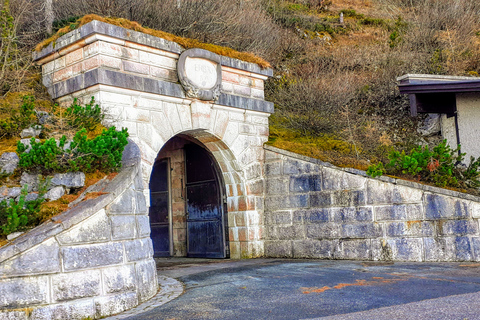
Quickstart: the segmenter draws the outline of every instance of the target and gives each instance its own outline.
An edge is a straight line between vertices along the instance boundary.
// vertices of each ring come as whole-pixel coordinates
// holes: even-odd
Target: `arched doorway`
[[[209,151],[197,141],[185,135],[177,135],[166,143],[159,153],[152,170],[150,182],[150,212],[151,236],[153,243],[155,256],[179,256],[217,258],[229,258],[229,250],[227,232],[227,222],[225,189],[222,177],[216,161]]]

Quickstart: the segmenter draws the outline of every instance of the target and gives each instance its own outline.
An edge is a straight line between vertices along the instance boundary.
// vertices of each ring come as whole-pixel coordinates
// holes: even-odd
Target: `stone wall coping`
[[[53,54],[52,60],[69,52],[66,50],[61,50],[76,43],[75,50],[88,44],[83,40],[95,34],[99,34],[112,37],[123,40],[128,41],[174,53],[181,54],[185,49],[178,44],[174,42],[140,32],[128,29],[103,22],[97,20],[93,20],[77,29],[73,30],[57,39],[55,43],[51,43],[39,52],[33,52],[33,60],[38,61],[47,57]],[[246,71],[270,77],[273,76],[273,70],[270,68],[262,69],[256,64],[229,57],[221,56],[221,64],[229,67]]]
[[[8,244],[0,248],[0,263],[15,256],[48,239],[64,231],[95,214],[121,194],[129,185],[141,168],[141,164],[140,152],[137,146],[129,138],[129,143],[124,151],[122,162],[123,168],[116,177],[110,181],[106,185],[102,190],[105,194],[93,199],[89,199],[84,201],[46,222],[26,232]],[[102,180],[96,183],[105,183]]]
[[[69,79],[59,82],[48,88],[49,93],[53,99],[59,98],[99,84],[138,91],[183,99],[187,98],[181,84],[134,75],[106,69],[101,67],[86,72]],[[274,104],[268,101],[253,98],[221,93],[218,99],[215,103],[221,105],[243,109],[269,113],[274,113]]]
[[[378,180],[389,183],[418,189],[429,192],[463,199],[473,201],[480,202],[480,197],[460,192],[423,184],[406,180],[385,176],[381,176],[377,178],[373,178],[367,175],[365,171],[352,168],[343,168],[335,166],[330,163],[321,161],[321,160],[302,155],[292,152],[267,145],[264,145],[264,149],[294,158],[326,167],[353,174],[362,176],[369,179]]]

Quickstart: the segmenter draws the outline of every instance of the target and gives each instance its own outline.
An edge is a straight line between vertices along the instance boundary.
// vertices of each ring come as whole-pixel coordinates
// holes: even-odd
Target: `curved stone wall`
[[[139,148],[131,141],[124,152],[123,170],[111,181],[105,180],[96,184],[90,191],[101,191],[102,195],[95,199],[84,200],[71,209],[22,235],[0,249],[0,319],[73,319],[98,318],[118,313],[133,307],[155,295],[157,291],[157,279],[152,247],[148,214],[142,184]]]
[[[403,180],[384,177],[373,179],[360,170],[334,167],[330,164],[279,149],[267,146],[265,167],[266,181],[266,191],[264,221],[264,234],[265,256],[272,257],[412,261],[480,261],[480,198],[471,195]]]

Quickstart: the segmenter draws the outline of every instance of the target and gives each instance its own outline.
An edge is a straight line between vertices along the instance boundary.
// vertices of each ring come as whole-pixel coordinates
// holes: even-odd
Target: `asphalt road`
[[[452,319],[469,320],[480,319],[480,263],[399,263],[391,264],[368,262],[309,260],[264,259],[235,261],[198,261],[184,259],[182,263],[176,265],[169,260],[160,261],[158,265],[159,273],[179,280],[185,284],[185,291],[183,295],[155,309],[127,319],[310,319],[327,317],[324,319]]]

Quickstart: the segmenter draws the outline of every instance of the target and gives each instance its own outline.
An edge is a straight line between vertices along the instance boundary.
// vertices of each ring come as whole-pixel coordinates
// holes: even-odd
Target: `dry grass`
[[[159,30],[155,30],[150,28],[142,27],[139,23],[122,18],[115,18],[103,17],[93,14],[82,16],[76,23],[58,30],[56,34],[38,44],[35,49],[36,51],[40,51],[51,43],[55,43],[57,39],[65,34],[94,20],[100,21],[147,34],[177,43],[186,49],[193,48],[198,48],[208,50],[217,54],[257,64],[262,68],[272,67],[267,61],[249,52],[239,52],[230,48],[201,42],[195,39],[186,38],[178,36],[165,32]]]

